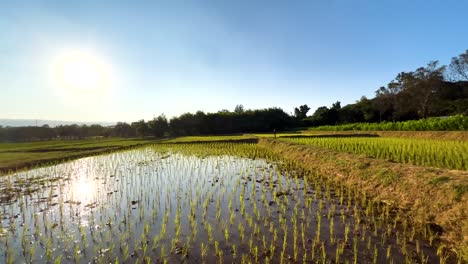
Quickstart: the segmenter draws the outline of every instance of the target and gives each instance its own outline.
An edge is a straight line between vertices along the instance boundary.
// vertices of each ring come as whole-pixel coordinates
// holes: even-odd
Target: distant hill
[[[5,127],[10,126],[10,127],[33,126],[38,126],[49,125],[50,127],[54,127],[62,125],[70,125],[74,124],[81,125],[87,125],[98,124],[104,126],[112,126],[116,124],[115,122],[85,122],[63,121],[57,120],[27,119],[0,119],[0,126],[4,126]]]

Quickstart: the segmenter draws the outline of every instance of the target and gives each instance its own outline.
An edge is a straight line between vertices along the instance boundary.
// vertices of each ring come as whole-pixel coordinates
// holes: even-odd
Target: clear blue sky
[[[82,121],[133,121],[165,113],[168,117],[198,110],[213,112],[222,109],[233,110],[236,104],[242,104],[247,108],[281,107],[288,113],[301,104],[307,104],[313,109],[339,100],[343,105],[356,101],[363,95],[372,97],[376,89],[392,80],[398,72],[414,70],[432,60],[438,60],[447,65],[451,58],[468,49],[468,1],[375,1],[320,0],[314,1],[225,1],[219,0],[187,1],[17,1],[3,1],[0,6],[0,118],[28,118]],[[90,96],[74,96],[53,86],[49,68],[56,54],[70,50],[88,51],[109,66],[112,82],[106,91]]]

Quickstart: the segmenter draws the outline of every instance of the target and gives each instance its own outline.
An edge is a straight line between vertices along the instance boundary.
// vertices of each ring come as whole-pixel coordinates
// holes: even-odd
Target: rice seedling
[[[324,242],[321,242],[321,256],[322,264],[325,264],[327,260],[326,249],[325,251],[325,246]]]

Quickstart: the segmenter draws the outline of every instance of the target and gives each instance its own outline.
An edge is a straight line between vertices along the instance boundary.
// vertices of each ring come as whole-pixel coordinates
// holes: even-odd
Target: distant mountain
[[[82,125],[87,125],[98,124],[104,126],[111,126],[116,124],[116,122],[85,122],[63,121],[57,120],[27,119],[0,119],[0,126],[4,126],[4,127],[8,126],[12,127],[29,126],[42,126],[47,124],[51,127],[55,127],[61,125],[69,125],[73,124]]]

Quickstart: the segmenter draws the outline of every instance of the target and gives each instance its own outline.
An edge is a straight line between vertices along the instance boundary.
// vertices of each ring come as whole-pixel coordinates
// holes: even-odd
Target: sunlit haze
[[[212,113],[222,109],[233,110],[238,103],[248,108],[282,107],[288,114],[299,105],[308,104],[312,109],[338,101],[343,105],[354,102],[364,95],[371,98],[379,87],[388,83],[401,71],[413,70],[435,59],[446,65],[451,58],[464,51],[468,42],[467,19],[468,1],[338,1],[327,1],[22,1],[3,1],[0,10],[0,118],[82,121],[126,121],[147,120],[163,113],[169,117],[199,110]]]
[[[74,50],[70,50],[63,54],[58,55],[52,66],[51,78],[55,80],[56,89],[63,89],[65,93],[69,93],[75,96],[91,96],[101,95],[110,85],[110,79],[109,68],[95,55],[88,54],[85,52]]]

